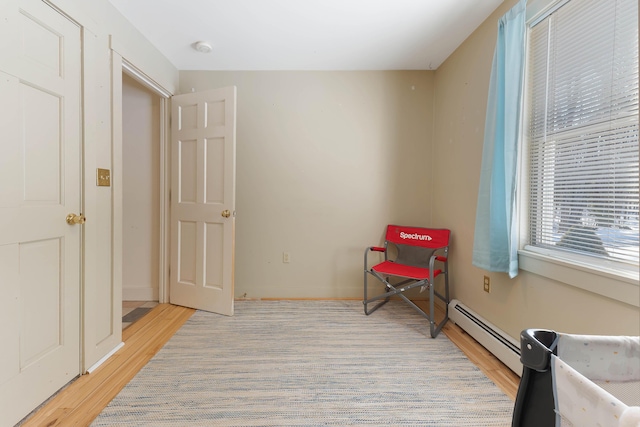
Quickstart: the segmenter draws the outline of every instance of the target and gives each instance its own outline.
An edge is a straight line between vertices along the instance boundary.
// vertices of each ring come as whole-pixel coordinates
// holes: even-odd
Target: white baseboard
[[[153,288],[122,288],[122,297],[123,301],[158,301],[158,290]]]
[[[486,320],[456,299],[452,299],[449,305],[449,314],[450,320],[467,332],[472,337],[479,343],[500,360],[515,373],[520,376],[522,375],[522,364],[520,361],[520,343],[510,336]]]

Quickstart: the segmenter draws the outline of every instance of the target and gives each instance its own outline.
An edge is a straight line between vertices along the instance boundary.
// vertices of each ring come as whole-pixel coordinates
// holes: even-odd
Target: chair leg
[[[382,301],[378,303],[370,310],[368,310],[368,306],[369,302],[367,290],[368,286],[368,276],[369,272],[365,270],[364,273],[364,298],[363,302],[364,308],[364,314],[369,315],[385,304],[390,300],[390,297],[387,297]],[[390,285],[386,284],[386,289],[389,290],[389,286]],[[376,298],[372,299],[376,301]]]
[[[445,295],[444,297],[436,292],[435,291],[435,286],[431,285],[429,298],[430,300],[430,311],[432,319],[430,326],[430,333],[432,338],[435,338],[448,320],[449,302],[449,293],[448,278],[448,274],[445,273]],[[440,323],[435,323],[435,297],[437,296],[444,301],[445,305],[445,315],[443,319]]]
[[[435,285],[433,282],[430,287],[429,302],[431,318],[430,325],[430,333],[432,338],[435,338],[437,336],[435,320],[435,300],[434,302],[435,296]]]
[[[421,282],[416,282],[407,287],[397,289],[381,278],[375,276],[386,285],[386,290],[393,295],[397,295],[429,321],[430,327],[430,334],[432,338],[436,338],[443,326],[448,320],[448,306],[449,294],[447,277],[445,275],[445,297],[434,291],[434,284],[427,281]],[[368,274],[373,274],[366,270],[364,272],[364,298],[363,302],[365,315],[369,315],[385,304],[390,300],[391,295],[386,296],[382,295],[375,296],[370,299],[368,297]],[[403,292],[408,289],[419,286],[423,286],[426,284],[429,288],[429,308],[428,313],[423,310],[401,292]],[[435,316],[435,298],[436,296],[445,301],[446,306],[444,319],[440,323],[436,323]],[[369,304],[382,298],[385,299],[378,303],[371,309],[367,308]]]
[[[364,295],[363,302],[364,308],[364,312],[367,316],[369,314],[367,311],[367,274],[366,265],[365,265],[363,282],[364,286],[364,290],[363,297]]]

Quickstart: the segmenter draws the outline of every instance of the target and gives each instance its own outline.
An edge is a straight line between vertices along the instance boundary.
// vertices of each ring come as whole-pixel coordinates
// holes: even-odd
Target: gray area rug
[[[198,311],[100,414],[91,426],[478,426],[510,426],[513,402],[496,386],[442,333],[435,339],[430,338],[427,320],[403,303],[393,301],[369,316],[364,315],[361,301],[237,301],[234,317],[227,317]]]

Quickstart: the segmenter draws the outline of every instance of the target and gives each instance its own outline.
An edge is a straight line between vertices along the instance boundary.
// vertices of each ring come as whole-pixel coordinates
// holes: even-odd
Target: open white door
[[[234,278],[235,169],[236,87],[229,87],[209,91],[177,95],[172,98],[171,179],[171,228],[170,303],[233,316]]]
[[[66,222],[67,214],[80,214],[81,202],[81,92],[81,36],[79,27],[40,0],[4,0],[0,6],[0,164],[0,349],[0,426],[13,425],[80,373],[80,265],[82,217]]]

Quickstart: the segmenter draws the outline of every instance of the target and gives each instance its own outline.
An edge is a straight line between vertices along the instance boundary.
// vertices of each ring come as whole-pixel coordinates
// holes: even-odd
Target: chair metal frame
[[[416,227],[409,227],[388,225],[385,239],[384,247],[374,246],[366,247],[364,255],[364,297],[363,301],[365,314],[369,315],[384,305],[394,296],[398,296],[412,307],[430,322],[430,334],[432,338],[436,337],[448,319],[449,302],[448,257],[450,230]],[[447,243],[444,247],[436,245],[432,247],[427,244],[413,245],[408,242],[401,242],[410,246],[419,246],[434,249],[428,261],[428,269],[420,268],[422,274],[418,278],[397,274],[389,274],[376,271],[376,267],[381,266],[389,261],[393,262],[397,260],[390,260],[388,254],[389,244],[398,245],[397,239],[390,235],[393,231],[398,232],[398,230],[406,230],[422,232],[427,236],[434,232],[447,234]],[[425,311],[419,307],[404,294],[405,292],[418,287],[428,288],[429,294],[429,312]],[[385,285],[385,292],[372,297],[368,296],[368,275],[373,276]],[[435,300],[436,296],[445,303],[445,316],[438,324],[435,319]],[[369,267],[368,256],[370,252],[384,252],[384,262]],[[444,295],[435,290],[435,278],[444,274]],[[393,278],[405,279],[394,285],[389,281]],[[367,305],[380,300],[373,308],[369,309]],[[436,269],[436,262],[441,263],[442,269]]]

